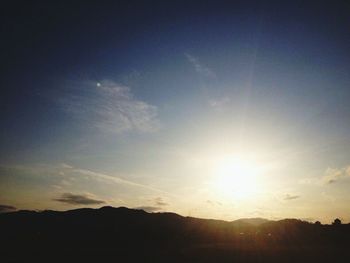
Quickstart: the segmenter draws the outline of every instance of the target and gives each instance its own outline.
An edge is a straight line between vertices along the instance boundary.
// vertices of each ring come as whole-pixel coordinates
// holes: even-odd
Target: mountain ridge
[[[95,262],[103,259],[107,261],[117,258],[124,262],[144,262],[148,260],[152,262],[209,262],[216,261],[221,258],[225,262],[296,262],[295,258],[303,255],[310,263],[314,259],[331,261],[334,257],[347,252],[347,248],[350,244],[350,224],[330,225],[315,224],[296,219],[285,219],[277,221],[272,221],[259,218],[249,218],[232,221],[186,217],[173,213],[164,212],[150,213],[140,209],[132,209],[124,207],[102,207],[97,209],[89,208],[81,208],[64,211],[31,211],[25,210],[0,214],[0,246],[3,250],[3,257],[9,262],[35,261],[44,255],[43,262],[51,255],[57,255],[57,262],[67,261],[67,258],[74,258],[74,261]],[[259,260],[262,254],[265,261]],[[298,261],[305,261],[304,257]]]
[[[135,208],[130,208],[123,206],[119,207],[107,206],[103,206],[98,208],[87,208],[87,207],[65,210],[61,211],[53,210],[28,210],[26,209],[6,212],[0,213],[0,217],[6,214],[38,214],[42,213],[46,214],[55,213],[57,214],[62,213],[75,213],[85,211],[131,211],[141,211],[146,214],[155,214],[159,215],[170,214],[178,216],[184,218],[191,218],[201,220],[208,220],[229,223],[246,223],[257,226],[269,222],[276,222],[286,220],[295,220],[304,221],[300,219],[294,218],[286,218],[277,220],[273,220],[259,217],[249,217],[241,218],[233,220],[215,219],[209,218],[204,218],[189,216],[185,216],[178,214],[174,212],[148,212],[143,209]]]

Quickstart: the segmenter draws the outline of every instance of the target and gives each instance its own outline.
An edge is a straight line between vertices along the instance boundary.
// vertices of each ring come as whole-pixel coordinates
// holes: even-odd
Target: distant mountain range
[[[232,222],[235,223],[245,223],[250,224],[256,226],[258,226],[268,222],[269,222],[271,221],[263,218],[241,218],[243,219],[239,219]]]
[[[137,262],[211,262],[215,261],[232,262],[296,262],[295,259],[311,262],[315,259],[319,261],[327,259],[333,261],[347,252],[347,248],[350,244],[350,225],[324,225],[314,224],[295,219],[289,219],[273,221],[261,218],[247,218],[229,222],[220,220],[202,219],[190,217],[184,217],[174,213],[148,213],[142,210],[130,209],[123,207],[116,208],[110,207],[103,207],[99,209],[84,208],[60,212],[56,211],[22,211],[0,214],[1,255],[5,262],[46,261],[49,255],[51,261],[95,262],[112,260],[122,262],[132,261]]]

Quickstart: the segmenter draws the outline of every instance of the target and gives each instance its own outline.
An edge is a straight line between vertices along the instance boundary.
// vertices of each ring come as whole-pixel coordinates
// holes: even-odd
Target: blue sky
[[[0,203],[22,209],[66,209],[88,205],[95,206],[108,205],[144,208],[149,211],[172,211],[186,215],[228,219],[257,216],[272,218],[293,217],[331,221],[334,216],[349,220],[347,191],[350,179],[349,136],[349,43],[347,5],[333,2],[287,3],[282,5],[275,2],[242,2],[160,3],[122,2],[118,4],[94,3],[77,3],[68,7],[62,4],[25,3],[19,6],[8,6],[2,20],[6,37],[1,49],[4,60],[1,103]]]

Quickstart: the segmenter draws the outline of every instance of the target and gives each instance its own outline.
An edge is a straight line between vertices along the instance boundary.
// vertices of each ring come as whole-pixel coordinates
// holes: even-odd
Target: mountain
[[[243,219],[239,219],[232,222],[237,223],[244,223],[249,224],[254,226],[258,226],[268,222],[271,221],[263,218],[241,218]]]
[[[312,224],[304,221],[293,219],[274,221],[258,218],[236,220],[232,222],[186,217],[173,213],[148,213],[142,210],[130,209],[123,207],[116,208],[110,207],[103,207],[99,209],[84,208],[60,212],[56,211],[22,211],[0,214],[1,252],[2,262],[29,262],[33,261],[72,262],[199,262],[314,262],[315,260],[333,262],[347,254],[347,248],[350,244],[350,225],[343,225],[333,226]]]

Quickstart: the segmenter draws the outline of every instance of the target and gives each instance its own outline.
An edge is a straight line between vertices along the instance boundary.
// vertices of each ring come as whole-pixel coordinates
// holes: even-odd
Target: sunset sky
[[[123,1],[66,4],[30,1],[6,6],[0,12],[2,28],[1,47],[0,211],[19,209],[42,209],[64,210],[82,207],[121,206],[144,209],[150,212],[172,211],[187,216],[232,220],[244,217],[261,217],[270,219],[297,218],[328,223],[337,217],[348,223],[350,218],[350,6],[335,2],[278,1],[274,2],[258,1],[227,2],[163,1],[157,2]]]

